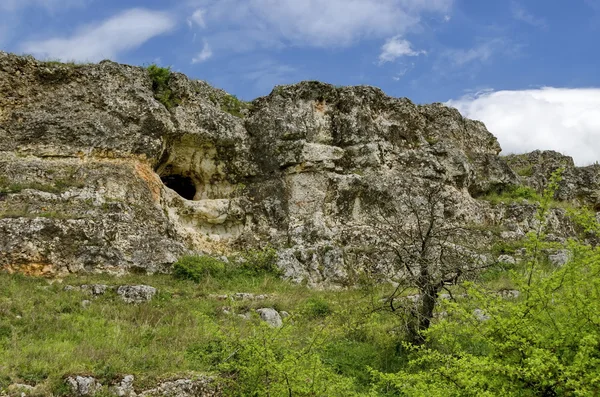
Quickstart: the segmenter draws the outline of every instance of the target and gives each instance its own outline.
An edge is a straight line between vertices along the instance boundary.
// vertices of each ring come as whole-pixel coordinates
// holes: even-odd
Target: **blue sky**
[[[589,164],[600,159],[600,0],[182,0],[178,1],[76,0],[0,0],[0,48],[6,51],[32,54],[39,58],[95,62],[107,58],[124,63],[144,65],[155,62],[209,82],[246,100],[268,94],[275,85],[307,80],[319,80],[338,85],[375,85],[393,96],[405,96],[418,103],[447,102],[469,117],[482,119],[499,139],[506,152],[520,152],[536,148],[557,150],[573,155],[579,164]]]

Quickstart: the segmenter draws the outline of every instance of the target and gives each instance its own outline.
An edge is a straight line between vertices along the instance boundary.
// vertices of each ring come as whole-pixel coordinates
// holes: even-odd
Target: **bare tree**
[[[370,229],[378,236],[376,261],[380,268],[383,261],[388,273],[397,286],[385,303],[393,312],[404,311],[407,315],[407,331],[411,343],[419,344],[423,342],[422,331],[429,328],[441,290],[446,290],[451,297],[451,292],[448,287],[471,275],[486,266],[484,258],[475,248],[477,237],[454,214],[455,202],[442,183],[433,183],[423,188],[411,183],[397,186],[395,196],[381,194],[373,202],[367,211],[371,222]],[[418,294],[408,298],[401,298],[409,289],[418,290]]]

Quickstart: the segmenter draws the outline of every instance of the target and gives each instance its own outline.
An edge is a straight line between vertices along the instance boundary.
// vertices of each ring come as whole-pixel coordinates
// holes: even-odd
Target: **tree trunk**
[[[439,292],[441,288],[437,285],[426,285],[419,289],[420,297],[411,313],[413,318],[409,320],[408,331],[408,337],[411,344],[420,345],[426,341],[421,333],[429,328],[437,300]]]

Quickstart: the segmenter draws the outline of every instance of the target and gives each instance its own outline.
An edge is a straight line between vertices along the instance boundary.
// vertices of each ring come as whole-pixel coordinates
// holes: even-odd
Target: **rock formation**
[[[500,191],[522,183],[540,190],[559,163],[567,166],[566,177],[559,193],[561,199],[578,199],[598,206],[600,167],[575,168],[570,158],[546,152],[500,158],[500,145],[483,123],[463,118],[458,111],[440,104],[416,105],[407,99],[389,97],[376,87],[336,87],[314,81],[276,87],[270,95],[245,103],[205,83],[173,72],[167,85],[173,101],[164,104],[156,98],[149,70],[108,61],[87,65],[51,63],[0,52],[0,267],[10,271],[54,275],[70,272],[167,272],[179,256],[188,253],[224,254],[252,247],[275,246],[285,275],[294,280],[343,282],[354,265],[350,253],[353,232],[367,223],[365,208],[375,195],[387,192],[400,181],[411,181],[420,186],[442,182],[456,199],[456,216],[476,224],[501,223],[526,228],[535,211],[525,207],[497,209],[476,198],[491,191]]]

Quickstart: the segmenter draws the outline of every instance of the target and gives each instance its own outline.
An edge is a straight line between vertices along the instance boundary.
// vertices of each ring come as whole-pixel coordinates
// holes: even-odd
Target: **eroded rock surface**
[[[503,158],[496,138],[480,122],[463,118],[458,111],[440,104],[416,105],[404,98],[391,98],[375,87],[337,87],[313,81],[275,88],[271,94],[244,105],[243,109],[231,109],[232,96],[175,72],[168,83],[178,102],[169,109],[155,98],[148,70],[107,61],[90,65],[60,65],[0,52],[0,268],[39,275],[58,275],[71,272],[167,272],[180,255],[195,252],[220,255],[270,244],[278,250],[279,265],[288,279],[311,283],[346,283],[359,265],[357,250],[366,245],[375,246],[380,242],[364,228],[370,221],[366,209],[382,196],[394,197],[394,187],[411,180],[416,192],[433,184],[442,184],[453,199],[452,218],[486,227],[505,227],[506,238],[518,238],[535,226],[535,208],[522,205],[494,207],[476,197],[523,183],[541,190],[554,168],[566,163],[567,170],[558,196],[597,205],[600,176],[599,166],[576,168],[570,159],[545,152]],[[572,232],[557,212],[551,220],[561,234]]]

